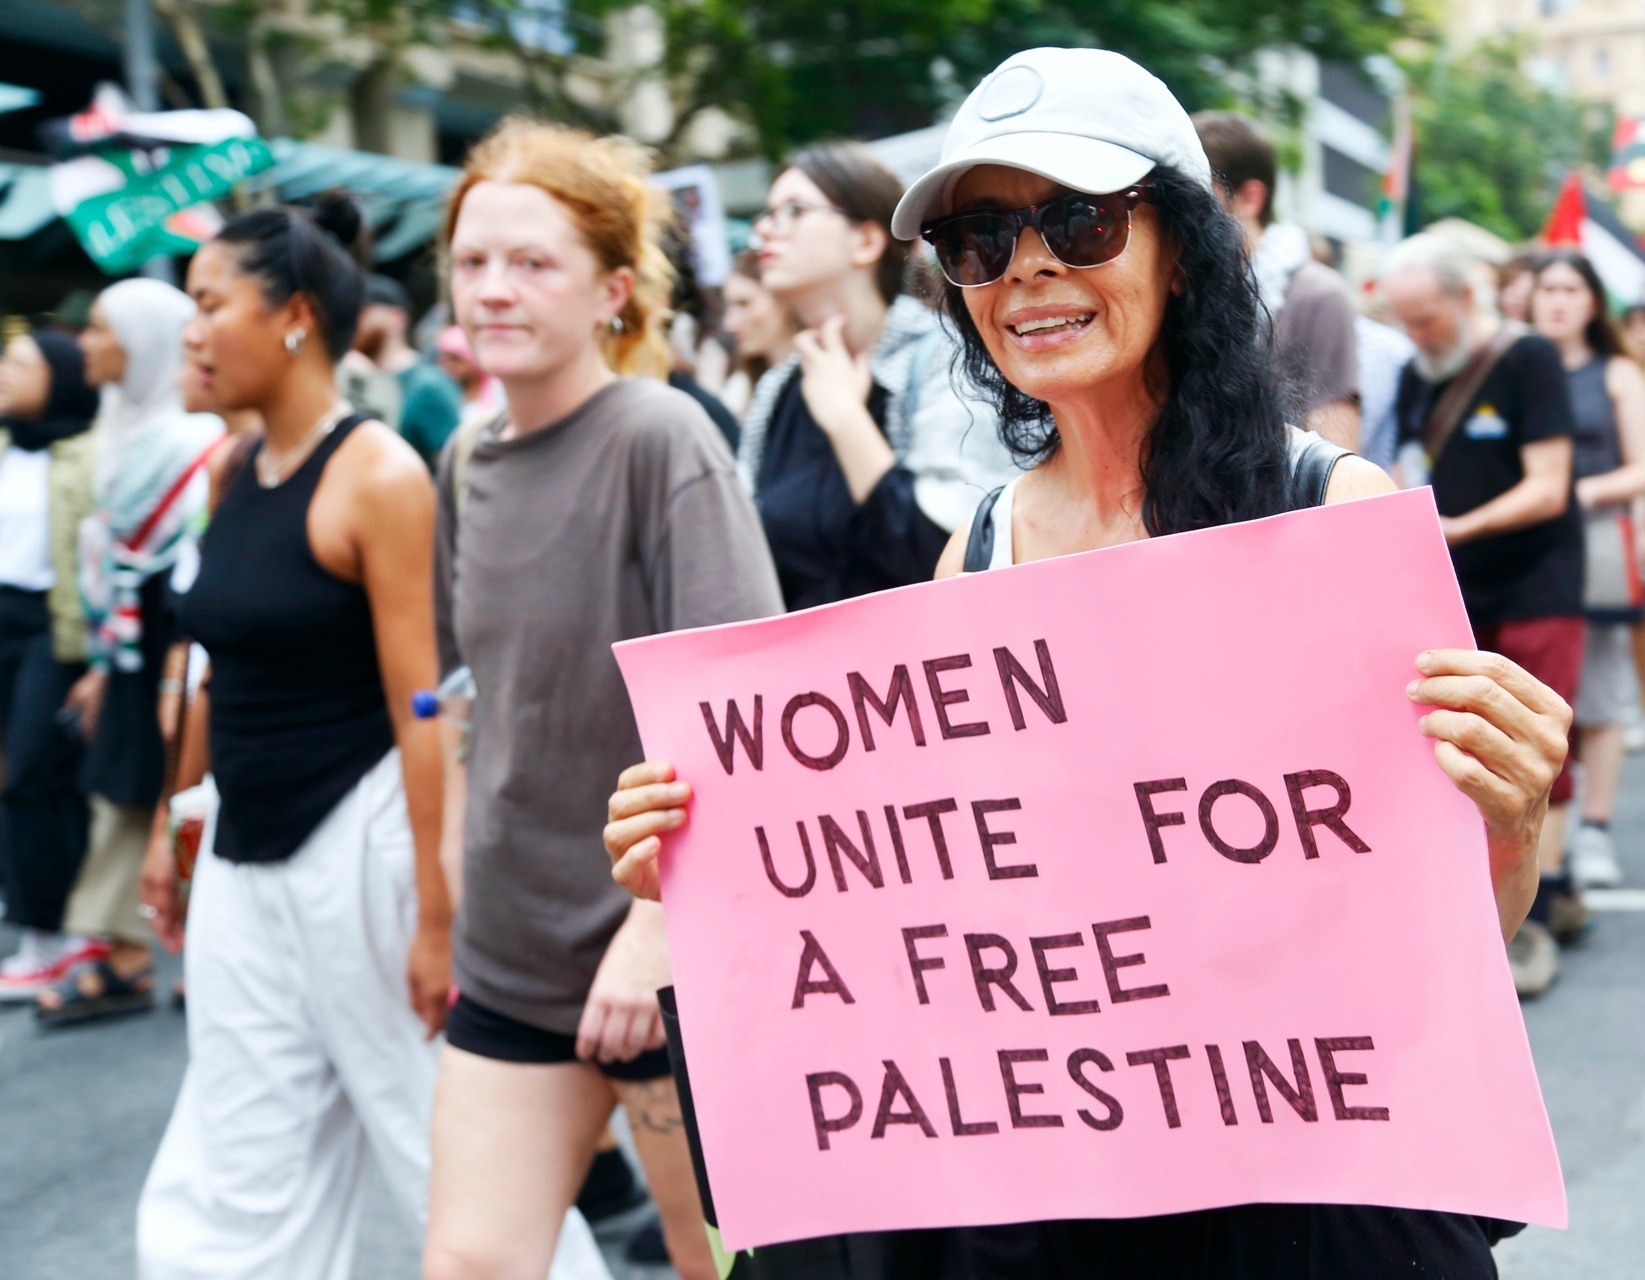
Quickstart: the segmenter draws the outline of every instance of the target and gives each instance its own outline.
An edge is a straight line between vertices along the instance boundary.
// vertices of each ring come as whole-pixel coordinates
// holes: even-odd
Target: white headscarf
[[[126,355],[126,370],[118,383],[105,387],[99,424],[101,440],[93,509],[80,528],[80,587],[93,638],[93,663],[133,672],[142,666],[140,590],[146,580],[171,567],[203,517],[210,483],[204,464],[206,453],[223,434],[223,424],[215,415],[186,413],[177,381],[183,358],[181,334],[196,310],[193,302],[177,288],[154,279],[132,279],[112,285],[98,297],[103,316]]]
[[[104,388],[100,419],[103,435],[97,482],[98,495],[108,498],[128,459],[139,458],[146,447],[162,446],[181,428],[189,440],[202,439],[215,419],[184,413],[177,381],[183,358],[182,333],[195,311],[195,303],[179,289],[158,280],[138,278],[117,283],[100,293],[98,302],[108,325],[126,353],[126,369],[119,382]]]

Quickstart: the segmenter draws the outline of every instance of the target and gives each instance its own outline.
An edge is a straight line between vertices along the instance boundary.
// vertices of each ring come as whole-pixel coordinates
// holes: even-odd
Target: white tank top
[[[992,555],[988,566],[989,570],[1012,566],[1015,562],[1012,529],[1015,491],[1021,477],[1004,486],[990,514],[992,529]],[[1288,446],[1293,469],[1298,467],[1305,451],[1318,437],[1316,433],[1291,427]]]

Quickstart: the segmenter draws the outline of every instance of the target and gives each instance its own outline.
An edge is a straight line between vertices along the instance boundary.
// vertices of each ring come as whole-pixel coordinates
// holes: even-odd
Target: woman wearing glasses
[[[948,280],[944,304],[963,341],[965,369],[992,394],[1003,440],[1034,468],[987,503],[944,553],[937,575],[986,570],[1392,490],[1381,470],[1284,424],[1268,350],[1257,343],[1259,304],[1236,224],[1217,207],[1209,166],[1188,118],[1158,79],[1109,51],[1038,49],[1014,56],[974,91],[955,119],[939,166],[909,189],[891,224],[898,235],[927,237]],[[796,1275],[964,1276],[1175,1280],[1209,1276],[1323,1280],[1422,1275],[1478,1280],[1496,1276],[1489,1247],[1511,1227],[1467,1216],[1361,1206],[1249,1205],[1167,1216],[847,1237],[762,1248],[734,1279]],[[1421,721],[1440,765],[1477,807],[1486,826],[1502,936],[1512,937],[1536,890],[1536,848],[1549,788],[1564,758],[1570,711],[1554,693],[1513,665],[1478,651],[1434,650],[1417,657],[1409,697],[1434,709]],[[612,798],[606,840],[618,880],[640,897],[657,897],[656,857],[664,834],[686,823],[689,788],[664,761],[631,767]]]
[[[753,491],[790,610],[929,579],[948,537],[969,515],[982,495],[1016,474],[985,402],[960,396],[950,376],[956,349],[931,309],[903,291],[908,247],[891,236],[889,221],[903,190],[897,179],[857,144],[828,144],[796,155],[772,184],[765,210],[755,221],[761,282],[803,325],[792,355],[760,379],[744,421],[738,459],[743,482]]]

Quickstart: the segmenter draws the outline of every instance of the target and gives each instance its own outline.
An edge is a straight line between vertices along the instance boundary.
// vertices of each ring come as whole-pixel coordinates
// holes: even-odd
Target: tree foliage
[[[1329,58],[1357,60],[1421,25],[1411,9],[1434,0],[992,0],[644,0],[662,26],[662,66],[632,69],[636,77],[662,73],[675,109],[676,128],[662,149],[672,151],[700,111],[716,107],[744,125],[756,149],[771,157],[818,138],[881,136],[928,125],[1007,55],[1039,45],[1101,46],[1131,55],[1161,76],[1190,110],[1233,102],[1257,51],[1289,44]],[[308,14],[333,19],[351,36],[363,37],[378,55],[361,75],[388,74],[412,45],[442,45],[454,32],[511,55],[521,69],[521,107],[598,128],[615,127],[614,113],[566,92],[581,57],[604,58],[612,15],[635,6],[635,0],[303,0]],[[265,0],[220,0],[211,8],[242,34],[259,115],[279,126],[290,124],[303,62],[328,56],[325,47],[280,52],[287,26]],[[185,7],[197,0],[164,0]]]
[[[1434,51],[1405,63],[1413,99],[1416,193],[1423,223],[1454,216],[1469,220],[1513,242],[1533,238],[1543,225],[1562,179],[1575,166],[1606,161],[1610,124],[1608,109],[1579,104],[1540,85],[1525,71],[1524,48],[1511,40],[1485,43],[1458,57]]]
[[[1260,49],[1286,44],[1300,46],[1330,58],[1355,59],[1383,49],[1413,23],[1387,0],[1126,0],[835,0],[826,6],[805,0],[657,0],[667,33],[667,69],[683,123],[702,106],[718,106],[748,124],[769,156],[818,137],[880,135],[920,127],[1006,57],[1022,49],[1051,44],[1110,48],[1134,57],[1162,77],[1191,110],[1231,101],[1236,76]]]

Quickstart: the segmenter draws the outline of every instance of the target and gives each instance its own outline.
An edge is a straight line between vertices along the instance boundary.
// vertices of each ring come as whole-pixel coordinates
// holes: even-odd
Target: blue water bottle
[[[470,723],[471,704],[477,690],[470,667],[463,665],[450,672],[435,690],[417,690],[412,696],[412,710],[415,717],[424,721],[441,717],[458,729],[461,736],[460,759],[466,756]]]

